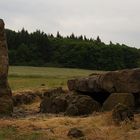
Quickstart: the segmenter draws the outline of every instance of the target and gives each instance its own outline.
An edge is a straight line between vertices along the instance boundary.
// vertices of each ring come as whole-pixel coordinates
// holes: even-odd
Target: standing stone
[[[6,36],[5,34],[4,23],[2,19],[0,19],[0,116],[4,116],[6,115],[8,116],[12,114],[13,110],[12,93],[8,83],[8,68],[9,64],[8,59],[8,52]]]

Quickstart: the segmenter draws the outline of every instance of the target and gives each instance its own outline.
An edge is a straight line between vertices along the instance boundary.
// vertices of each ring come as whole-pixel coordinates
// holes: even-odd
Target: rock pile
[[[12,99],[13,99],[13,105],[16,106],[24,104],[30,104],[34,102],[37,97],[40,97],[36,94],[31,92],[26,92],[26,93],[14,95]]]
[[[88,95],[92,97],[93,99],[97,101],[103,105],[103,110],[112,110],[116,105],[116,104],[120,103],[132,108],[138,106],[136,107],[140,107],[140,69],[138,68],[139,69],[124,70],[107,72],[99,75],[94,75],[88,76],[90,77],[76,79],[68,80],[68,87],[70,91],[75,91],[79,93],[79,94]]]
[[[116,105],[121,104],[125,106],[127,108],[133,109],[137,106],[138,107],[140,103],[140,69],[131,69],[133,70],[128,70],[114,71],[105,73],[98,75],[93,75],[89,76],[89,77],[76,79],[68,80],[68,86],[69,90],[67,94],[60,88],[56,90],[49,90],[51,91],[45,93],[42,101],[40,105],[40,112],[45,113],[63,113],[66,115],[70,116],[74,116],[85,115],[93,113],[94,111],[98,111],[103,110],[101,111],[113,110]]]
[[[51,96],[51,94],[48,94],[48,96],[44,96],[44,97],[40,105],[40,112],[45,113],[64,113],[66,115],[70,116],[74,116],[85,115],[90,114],[95,111],[99,111],[100,109],[100,104],[94,100],[89,96],[85,95],[80,95],[72,93],[69,93],[59,92],[59,90],[57,94],[55,91],[55,95],[53,91]],[[45,95],[47,95],[46,93]]]
[[[8,65],[9,67],[8,58],[8,51],[6,38],[4,26],[4,23],[2,19],[0,19],[0,116],[6,115],[10,116],[13,111],[13,110],[12,93],[8,83],[7,77],[8,75]]]

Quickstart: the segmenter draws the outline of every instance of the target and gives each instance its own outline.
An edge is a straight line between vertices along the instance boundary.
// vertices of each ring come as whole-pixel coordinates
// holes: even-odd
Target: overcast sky
[[[57,30],[63,35],[69,35],[74,32],[77,35],[84,35],[95,38],[99,35],[103,41],[108,42],[111,40],[113,42],[123,43],[135,47],[140,48],[140,0],[0,0],[0,18],[4,19],[6,24],[6,28],[9,28],[17,31],[22,29],[23,27],[31,32],[39,29],[47,33],[51,33],[56,34]]]

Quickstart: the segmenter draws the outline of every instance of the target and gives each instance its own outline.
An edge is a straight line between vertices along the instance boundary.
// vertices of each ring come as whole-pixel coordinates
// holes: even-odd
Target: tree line
[[[140,50],[136,48],[129,47],[123,44],[116,43],[116,44],[110,42],[110,44],[105,44],[105,43],[101,41],[100,37],[97,37],[97,39],[90,38],[90,39],[85,36],[75,36],[72,32],[71,36],[63,37],[58,31],[56,37],[52,34],[47,34],[38,30],[34,32],[30,33],[27,30],[23,29],[22,30],[17,32],[7,29],[6,28],[7,39],[9,50],[9,55],[10,65],[35,66],[48,66],[61,67],[82,68],[86,69],[105,70],[114,70],[128,68],[135,68],[140,66]]]

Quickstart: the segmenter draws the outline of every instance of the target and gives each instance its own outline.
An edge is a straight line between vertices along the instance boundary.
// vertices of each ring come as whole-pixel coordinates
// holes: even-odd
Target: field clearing
[[[12,90],[17,91],[32,89],[46,88],[50,88],[62,86],[63,88],[67,88],[67,80],[72,78],[76,78],[86,76],[93,73],[102,73],[102,71],[86,70],[81,69],[63,68],[44,67],[34,67],[16,66],[10,66],[9,71],[9,83],[12,89]]]

